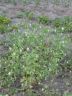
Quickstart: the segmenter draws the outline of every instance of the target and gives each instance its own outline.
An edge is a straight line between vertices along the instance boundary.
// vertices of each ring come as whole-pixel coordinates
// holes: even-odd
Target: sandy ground
[[[15,5],[7,3],[0,3],[0,12],[2,12],[9,17],[13,18],[17,16],[15,15],[19,12],[26,10],[28,11],[28,10],[33,12],[37,15],[45,15],[51,18],[55,18],[65,16],[72,16],[72,6],[68,7],[64,7],[59,5],[55,5],[50,3],[44,2],[42,2],[38,5],[36,5],[33,3],[25,5],[19,4]]]

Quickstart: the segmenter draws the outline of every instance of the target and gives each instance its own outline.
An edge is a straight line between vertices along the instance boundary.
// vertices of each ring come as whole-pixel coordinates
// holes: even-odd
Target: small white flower
[[[62,41],[63,44],[66,42]]]
[[[48,33],[50,31],[48,28]]]
[[[54,31],[56,32],[58,30],[55,29]]]
[[[41,42],[43,41],[42,39]]]
[[[41,25],[40,28],[42,28]]]
[[[28,35],[26,31],[25,34],[26,37]]]
[[[38,58],[39,57],[36,53],[36,58]]]
[[[30,88],[34,87],[30,85]]]
[[[5,60],[5,65],[7,63]]]
[[[22,49],[20,49],[20,54],[22,51]]]
[[[49,68],[49,72],[51,72],[51,68]]]
[[[64,30],[64,27],[62,27],[62,30]]]
[[[64,56],[68,55],[66,54],[65,52]]]
[[[72,72],[71,70],[70,73]]]
[[[12,45],[15,46],[15,44]]]
[[[39,82],[38,84],[40,85],[42,83]]]
[[[69,63],[67,60],[67,65]]]
[[[32,26],[31,22],[30,25],[29,23],[30,27]]]
[[[23,69],[25,67],[23,64]]]
[[[45,79],[46,80],[47,80],[46,76]]]
[[[13,55],[14,56],[17,54],[14,52]]]
[[[9,96],[7,93],[5,96]]]
[[[28,52],[30,50],[28,46],[27,49]]]
[[[11,72],[9,72],[8,74],[10,77],[11,73]]]
[[[9,50],[12,50],[11,46],[10,48],[9,46]]]
[[[48,67],[44,65],[44,68]]]
[[[42,88],[42,91],[44,91],[44,88]]]

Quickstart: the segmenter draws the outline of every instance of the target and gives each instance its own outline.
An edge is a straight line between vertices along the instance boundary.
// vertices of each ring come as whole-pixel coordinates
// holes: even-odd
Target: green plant
[[[72,96],[72,93],[66,93],[62,96]]]
[[[9,88],[9,92],[12,93],[17,91],[14,91],[17,90],[21,90],[25,91],[25,90],[29,92],[28,90],[32,90],[32,88],[39,84],[40,81],[44,79],[50,75],[55,74],[57,71],[58,63],[60,59],[64,56],[65,48],[66,45],[68,41],[66,37],[66,39],[61,38],[60,34],[50,35],[48,28],[43,27],[38,24],[32,24],[31,26],[27,23],[25,21],[25,24],[21,26],[21,25],[18,27],[22,26],[20,27],[24,28],[24,32],[17,32],[9,33],[6,39],[5,46],[6,44],[9,48],[7,54],[3,55],[0,60],[0,83],[1,81],[0,87]],[[17,87],[17,84],[19,84],[20,87]],[[18,28],[14,26],[13,26],[13,28]],[[12,91],[12,89],[14,89],[16,90]],[[63,41],[64,39],[64,43],[62,43]],[[13,85],[15,84],[16,86]],[[16,83],[17,81],[18,83]]]
[[[17,18],[27,18],[29,13],[28,11],[22,11],[18,13],[17,14]]]
[[[38,6],[40,2],[40,0],[35,0],[36,5]]]
[[[38,22],[44,24],[48,25],[49,23],[49,18],[46,16],[39,16],[38,18]]]
[[[70,16],[66,16],[62,18],[56,18],[56,19],[52,21],[53,26],[56,27],[57,32],[71,32],[72,30],[72,17]]]
[[[3,33],[7,31],[7,26],[4,26],[2,23],[0,26],[0,33]]]
[[[33,12],[27,12],[26,15],[28,18],[28,19],[32,20],[34,17],[34,16]]]
[[[0,95],[1,96],[8,96],[8,94],[5,95],[1,94]]]
[[[11,20],[9,18],[2,16],[0,16],[0,24],[7,24],[11,23]]]
[[[12,21],[8,18],[3,16],[0,16],[0,33],[4,33],[11,32],[15,30],[16,31],[18,31],[18,27],[16,25],[12,25],[11,22]]]
[[[8,42],[9,46],[9,52],[6,57],[2,57],[0,65],[1,66],[0,69],[0,79],[1,83],[0,87],[9,87],[17,80],[18,76],[20,81],[19,81],[22,88],[23,89],[29,88],[28,89],[34,86],[36,85],[34,84],[38,84],[38,82],[47,76],[49,75],[47,74],[54,74],[56,72],[58,64],[57,63],[61,57],[62,57],[64,53],[62,52],[65,51],[61,49],[63,49],[63,47],[60,41],[61,40],[56,39],[52,44],[52,41],[50,41],[49,40],[47,44],[46,41],[47,32],[43,31],[43,32],[38,34],[32,33],[14,33],[14,34],[10,36],[9,43]],[[49,43],[50,42],[50,45]]]
[[[66,25],[71,22],[72,22],[72,16],[64,16],[63,19],[64,25]]]
[[[28,13],[26,10],[25,12],[21,12],[17,14],[18,19],[19,18],[23,18],[24,17],[29,19],[30,20],[34,19],[34,15],[33,12],[28,11]]]
[[[65,27],[65,32],[72,32],[72,22],[68,23]]]
[[[56,18],[56,19],[52,21],[53,26],[57,28],[63,26],[63,20],[60,18]]]
[[[4,33],[9,31],[9,26],[11,22],[12,21],[8,18],[3,16],[0,16],[0,33]]]
[[[9,30],[12,31],[16,30],[14,31],[18,32],[18,26],[16,25],[12,25]]]
[[[56,28],[57,32],[61,32],[59,33],[63,32],[65,33],[66,32],[72,32],[72,22],[68,22],[70,23],[66,23],[63,27],[60,27]]]

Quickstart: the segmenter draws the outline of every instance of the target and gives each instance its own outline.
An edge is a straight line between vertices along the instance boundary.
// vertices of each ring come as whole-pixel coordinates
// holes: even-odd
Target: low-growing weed
[[[14,82],[17,82],[17,77],[19,81],[18,81],[22,89],[26,89],[26,88],[28,89],[33,87],[50,74],[55,74],[56,72],[59,60],[64,54],[64,45],[62,45],[62,40],[61,43],[59,37],[52,41],[53,40],[48,39],[48,42],[46,38],[46,37],[48,33],[44,31],[42,31],[42,32],[38,34],[25,32],[26,33],[17,33],[11,34],[11,35],[8,40],[9,40],[9,52],[6,57],[2,57],[2,59],[0,61],[0,80],[1,84],[0,87],[9,87],[14,85]]]
[[[34,15],[33,12],[21,12],[17,14],[17,18],[26,18],[30,20],[33,20],[34,19]]]
[[[8,50],[7,54],[4,55],[6,56],[2,56],[0,60],[0,89],[1,87],[8,88],[13,88],[11,90],[15,88],[16,89],[26,90],[26,91],[30,90],[40,83],[40,82],[50,75],[54,75],[57,71],[58,65],[58,63],[64,55],[68,41],[68,39],[64,37],[64,38],[59,34],[58,33],[54,34],[49,33],[50,31],[46,28],[35,24],[30,25],[25,22],[24,26],[22,25],[23,29],[24,27],[24,32],[17,31],[19,29],[15,26],[11,26],[13,30],[14,29],[18,32],[16,32],[10,33],[7,37],[6,45],[8,46]],[[45,24],[48,21],[44,21]],[[15,90],[13,91],[14,93],[15,91]],[[12,91],[8,91],[11,92],[13,92]]]
[[[0,16],[0,33],[6,33],[14,31],[13,30],[17,31],[18,29],[19,28],[15,25],[11,25],[11,19],[8,18],[3,16]]]
[[[62,96],[72,96],[72,93],[66,93]]]
[[[67,24],[66,24],[65,28],[65,32],[72,32],[72,22],[71,22]]]
[[[52,25],[55,27],[56,27],[57,32],[72,32],[72,17],[70,16],[66,16],[62,18],[56,18],[56,19],[52,21]]]
[[[63,24],[63,20],[60,18],[56,18],[56,19],[52,21],[53,26],[57,28],[62,26]]]
[[[39,16],[38,18],[38,22],[44,24],[48,25],[49,23],[49,18],[46,16]]]

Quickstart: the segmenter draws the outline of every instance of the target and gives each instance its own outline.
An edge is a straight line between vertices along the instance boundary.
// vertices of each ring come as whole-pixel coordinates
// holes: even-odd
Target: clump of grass
[[[10,31],[14,31],[18,32],[18,26],[17,25],[13,25],[10,27]]]
[[[62,18],[56,18],[56,19],[52,21],[52,25],[55,27],[56,27],[57,32],[72,32],[72,17],[70,16],[66,16]]]
[[[33,12],[29,12],[25,15],[27,16],[29,20],[31,20],[35,17],[34,16]]]
[[[64,16],[63,19],[64,25],[66,25],[71,22],[72,22],[72,16]]]
[[[9,53],[5,56],[1,58],[0,63],[1,61],[0,66],[1,66],[0,69],[0,79],[1,83],[0,87],[9,87],[16,82],[17,78],[19,79],[19,84],[20,82],[21,88],[22,90],[29,89],[30,89],[40,82],[40,81],[46,77],[50,74],[54,74],[56,73],[59,60],[64,54],[64,45],[62,44],[62,40],[60,43],[60,39],[59,35],[55,40],[52,41],[52,39],[48,39],[48,42],[46,38],[46,37],[48,33],[47,29],[45,30],[46,29],[42,30],[41,28],[41,31],[37,34],[32,32],[28,33],[30,32],[20,33],[18,32],[10,35],[10,37],[8,37]]]
[[[2,16],[0,16],[0,33],[3,33],[8,32],[10,23],[11,23],[11,20],[9,18]]]
[[[25,17],[25,16],[24,12],[19,12],[16,17],[18,18],[22,18]]]
[[[70,16],[65,16],[62,18],[56,18],[56,19],[52,21],[53,26],[58,27],[56,28],[61,27],[62,27],[66,25],[71,22],[72,22],[72,17]]]
[[[40,0],[35,0],[36,7],[37,6],[38,6],[40,2]]]
[[[65,32],[72,32],[72,22],[68,23],[65,27]]]
[[[3,16],[0,16],[0,24],[8,24],[12,21],[8,18]]]
[[[63,24],[63,20],[60,18],[56,18],[56,19],[52,21],[53,26],[57,28],[61,27]]]
[[[7,30],[7,26],[6,26],[2,24],[0,26],[0,33],[5,33]]]
[[[48,17],[46,16],[39,16],[38,18],[38,22],[44,24],[48,25],[49,23],[50,22]]]
[[[25,22],[25,24],[20,27],[24,27],[24,33],[19,32],[11,33],[10,36],[7,37],[6,45],[9,46],[9,49],[6,55],[5,53],[5,56],[1,57],[0,62],[0,83],[1,81],[0,87],[12,88],[11,91],[15,86],[13,88],[13,86],[17,80],[19,80],[18,83],[20,86],[21,90],[27,90],[25,91],[31,90],[34,86],[39,84],[41,81],[41,80],[45,79],[49,75],[55,74],[57,72],[58,64],[59,60],[64,56],[65,48],[66,45],[68,40],[66,41],[67,38],[61,39],[60,33],[53,36],[54,35],[49,35],[49,30],[46,28],[44,28],[38,24],[30,24],[30,25]],[[18,30],[18,27],[14,26],[12,26],[12,29]],[[64,39],[64,43],[63,41]],[[17,87],[16,88],[17,90]]]
[[[72,93],[64,93],[64,95],[62,96],[72,96]]]
[[[18,14],[17,15],[18,18],[28,18],[29,20],[33,20],[34,19],[34,15],[33,12],[27,11],[29,12],[25,11],[27,12],[21,12]]]
[[[14,30],[17,31],[18,29],[19,28],[15,25],[11,25],[11,19],[8,18],[3,16],[0,16],[0,33],[3,33],[1,34],[11,32]]]

